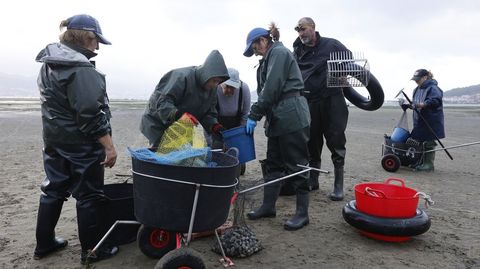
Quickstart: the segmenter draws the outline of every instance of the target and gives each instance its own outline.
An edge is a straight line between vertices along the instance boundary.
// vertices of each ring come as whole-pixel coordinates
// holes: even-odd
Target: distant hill
[[[480,83],[479,85],[475,85],[466,87],[459,88],[455,88],[444,92],[444,102],[447,103],[453,103],[476,104],[480,104]]]

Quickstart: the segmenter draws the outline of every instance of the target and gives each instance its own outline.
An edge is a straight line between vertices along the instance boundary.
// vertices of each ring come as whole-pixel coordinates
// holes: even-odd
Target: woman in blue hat
[[[308,165],[308,150],[307,145],[309,137],[310,116],[306,99],[301,94],[304,88],[302,76],[298,66],[291,52],[279,40],[279,30],[273,22],[268,30],[263,28],[255,28],[249,32],[246,42],[246,48],[243,56],[250,57],[255,54],[262,57],[257,70],[257,88],[258,100],[251,107],[246,126],[247,133],[253,135],[257,122],[266,116],[265,134],[268,138],[265,182],[302,170],[297,164]],[[309,223],[308,210],[309,201],[307,180],[309,176],[308,172],[289,178],[296,194],[296,214],[284,223],[285,230],[298,230]],[[248,213],[248,218],[252,220],[268,217],[276,217],[275,203],[280,192],[281,184],[275,183],[264,187],[263,203],[259,208]]]
[[[37,82],[40,93],[44,146],[43,153],[43,162],[46,176],[42,183],[37,220],[34,259],[41,259],[67,246],[67,241],[55,235],[55,228],[60,216],[63,204],[71,194],[77,201],[76,205],[79,239],[82,250],[80,263],[94,262],[114,256],[118,251],[118,247],[104,244],[94,254],[90,253],[108,229],[107,214],[105,210],[106,199],[103,191],[104,183],[104,167],[114,167],[117,155],[112,139],[111,116],[106,88],[105,75],[97,70],[91,58],[95,57],[100,43],[107,45],[112,44],[103,36],[98,20],[88,15],[82,14],[73,16],[61,22],[60,27],[67,29],[60,36],[60,42],[48,44],[38,55],[36,61],[42,63]]]

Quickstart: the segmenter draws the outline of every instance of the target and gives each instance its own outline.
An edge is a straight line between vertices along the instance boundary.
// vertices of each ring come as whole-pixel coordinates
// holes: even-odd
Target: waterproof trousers
[[[309,106],[311,118],[310,135],[310,139],[308,145],[310,157],[310,163],[321,163],[321,157],[325,137],[326,144],[330,151],[333,164],[336,169],[344,166],[346,151],[345,145],[346,141],[345,131],[347,126],[349,112],[343,94],[336,94],[314,102],[309,102]]]
[[[46,144],[43,153],[44,168],[46,176],[41,185],[42,195],[40,201],[40,210],[44,201],[59,201],[55,204],[63,203],[71,194],[76,200],[79,238],[83,252],[93,249],[107,229],[106,224],[103,218],[106,215],[104,209],[106,199],[103,192],[104,180],[104,166],[99,164],[105,159],[105,154],[103,146],[97,142],[90,144]],[[47,224],[56,224],[55,217],[58,221],[59,214],[39,214],[37,222],[37,230]],[[56,225],[47,225],[50,229],[54,229]],[[38,241],[39,236],[37,234],[37,245],[42,243]],[[47,234],[51,234],[50,230]]]

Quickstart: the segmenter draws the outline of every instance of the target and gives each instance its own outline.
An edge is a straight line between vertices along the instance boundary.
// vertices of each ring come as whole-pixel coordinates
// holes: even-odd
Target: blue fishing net
[[[133,149],[127,148],[129,154],[135,159],[147,162],[159,164],[170,165],[174,165],[194,167],[216,167],[217,163],[211,161],[211,152],[209,147],[201,148],[193,148],[188,144],[179,149],[166,154],[159,154],[154,152],[147,148]]]

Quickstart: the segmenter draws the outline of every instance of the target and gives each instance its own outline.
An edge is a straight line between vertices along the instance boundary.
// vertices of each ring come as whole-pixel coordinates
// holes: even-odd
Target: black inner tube
[[[347,223],[360,230],[382,235],[391,236],[413,236],[422,234],[429,230],[431,223],[430,219],[426,213],[422,209],[417,209],[415,217],[407,218],[392,218],[376,217],[359,211],[356,207],[356,201],[352,200],[343,207],[342,214]]]
[[[384,99],[384,93],[382,88],[378,80],[367,70],[364,71],[368,73],[369,81],[366,87],[370,96],[370,100],[361,95],[354,89],[351,87],[344,87],[343,91],[345,98],[351,102],[354,105],[361,109],[369,111],[373,111],[379,109],[383,105]],[[360,81],[364,84],[365,84],[365,81]]]

